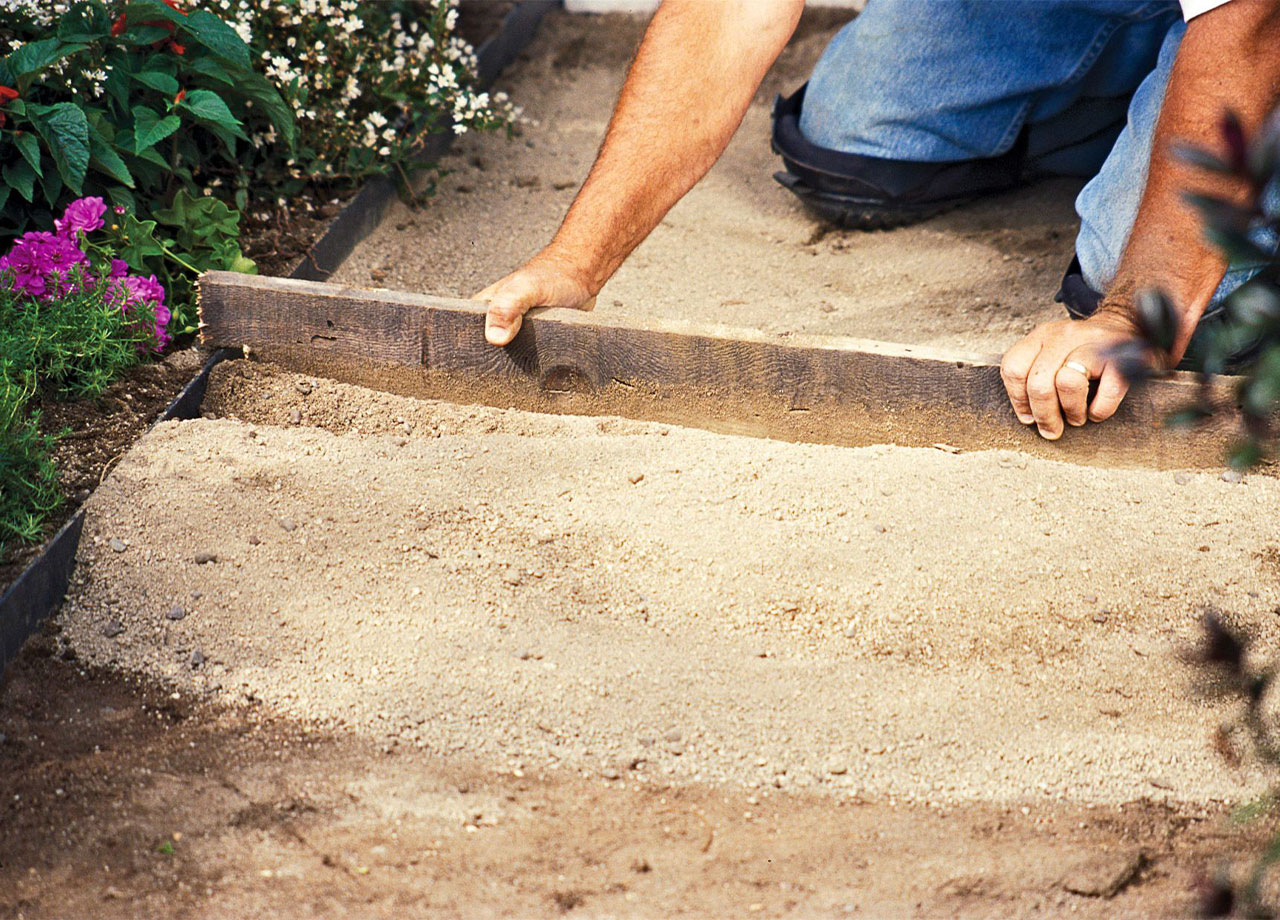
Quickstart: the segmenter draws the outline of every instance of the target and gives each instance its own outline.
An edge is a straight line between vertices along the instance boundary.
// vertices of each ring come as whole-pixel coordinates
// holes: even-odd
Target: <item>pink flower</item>
[[[129,268],[127,262],[119,259],[110,259],[108,279],[111,280],[118,280],[128,274]]]
[[[163,350],[171,340],[166,328],[171,318],[171,313],[164,303],[165,291],[154,275],[147,277],[127,275],[119,279],[124,298],[120,306],[127,314],[135,306],[146,306],[152,311],[154,319],[153,333],[156,341],[156,351]]]
[[[90,196],[73,201],[67,207],[62,218],[54,221],[58,235],[73,238],[79,232],[89,233],[104,227],[103,215],[106,211],[106,205],[102,198],[97,196]]]

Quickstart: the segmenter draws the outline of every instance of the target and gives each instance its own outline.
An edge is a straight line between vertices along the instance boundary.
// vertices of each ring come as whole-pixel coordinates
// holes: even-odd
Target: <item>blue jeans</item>
[[[1153,135],[1171,69],[1185,28],[1177,0],[869,0],[866,10],[836,35],[816,66],[805,95],[800,130],[812,143],[840,151],[888,159],[933,162],[991,157],[1007,152],[1026,127],[1028,166],[1039,174],[1091,177],[1075,201],[1081,224],[1075,249],[1088,285],[1103,293],[1114,278],[1145,187]],[[1232,268],[1214,295],[1214,304],[1253,274],[1254,269]]]

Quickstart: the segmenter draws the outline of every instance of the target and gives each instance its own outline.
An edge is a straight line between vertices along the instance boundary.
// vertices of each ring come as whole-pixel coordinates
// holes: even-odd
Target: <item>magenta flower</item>
[[[71,202],[65,210],[62,218],[55,221],[55,227],[59,236],[74,238],[77,232],[89,233],[104,227],[103,215],[106,211],[106,205],[102,198],[97,196],[90,196]]]
[[[109,272],[108,276],[109,280],[117,280],[122,278],[128,274],[129,268],[128,264],[124,261],[119,259],[110,259]]]
[[[153,311],[154,325],[153,333],[155,337],[157,350],[163,350],[171,340],[166,328],[171,318],[171,312],[164,303],[165,291],[154,275],[147,277],[127,275],[119,280],[125,297],[120,306],[126,313],[130,312],[132,307],[145,305]]]

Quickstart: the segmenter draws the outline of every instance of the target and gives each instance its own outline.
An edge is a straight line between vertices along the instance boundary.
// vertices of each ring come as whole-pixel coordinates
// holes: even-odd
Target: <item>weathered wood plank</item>
[[[1165,415],[1191,401],[1197,385],[1192,376],[1179,373],[1132,394],[1113,421],[1069,430],[1058,443],[1045,442],[1013,417],[998,373],[998,357],[837,337],[773,336],[754,331],[630,319],[555,309],[533,311],[513,344],[500,350],[484,343],[482,304],[398,292],[214,272],[201,278],[201,340],[213,346],[247,346],[304,370],[398,392],[486,404],[582,414],[614,414],[787,439],[846,444],[896,443],[926,447],[941,442],[963,449],[1011,448],[1074,461],[1176,467],[1221,465],[1225,447],[1237,429],[1231,414],[1191,433],[1164,427]],[[1215,387],[1218,399],[1229,401],[1229,380]]]

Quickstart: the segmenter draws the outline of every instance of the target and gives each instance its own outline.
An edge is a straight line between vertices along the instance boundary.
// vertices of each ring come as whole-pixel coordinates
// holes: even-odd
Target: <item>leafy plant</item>
[[[169,313],[164,304],[164,292],[154,276],[131,275],[107,243],[90,243],[87,236],[102,229],[106,205],[99,198],[73,201],[55,223],[58,233],[35,231],[24,234],[0,261],[0,552],[9,541],[29,542],[39,538],[45,521],[61,502],[50,454],[56,438],[39,432],[39,415],[29,408],[35,397],[73,398],[98,396],[124,370],[142,360],[166,341]]]
[[[1184,363],[1199,372],[1204,385],[1198,402],[1178,412],[1169,421],[1174,424],[1193,425],[1222,410],[1209,399],[1211,379],[1229,372],[1239,376],[1236,392],[1244,428],[1227,459],[1238,470],[1254,465],[1266,457],[1275,443],[1274,419],[1280,406],[1280,259],[1275,246],[1280,237],[1280,205],[1275,196],[1280,180],[1280,110],[1275,112],[1250,142],[1237,118],[1229,112],[1220,123],[1226,157],[1189,145],[1176,150],[1181,159],[1199,169],[1235,179],[1249,191],[1241,202],[1190,192],[1183,198],[1201,214],[1206,238],[1227,257],[1232,268],[1252,272],[1252,277],[1224,298],[1222,316],[1200,325]],[[1142,339],[1122,354],[1121,367],[1130,380],[1140,381],[1153,374],[1147,351],[1166,352],[1172,344],[1179,325],[1176,310],[1166,295],[1155,290],[1141,293],[1137,305]]]
[[[225,207],[189,205],[203,194],[202,170],[215,163],[236,164],[248,145],[247,129],[270,128],[289,146],[295,135],[293,116],[275,88],[254,69],[250,48],[224,20],[207,10],[186,11],[160,0],[135,0],[110,6],[100,0],[81,0],[62,13],[52,34],[22,34],[36,26],[18,22],[0,64],[0,117],[0,231],[15,235],[32,226],[49,228],[54,211],[69,198],[93,194],[127,210],[144,228],[152,221],[172,228],[163,247],[136,245],[130,265],[156,275],[177,297],[177,332],[191,331],[196,323],[189,294],[194,272],[207,268],[242,270],[248,266],[238,246],[238,223]],[[175,227],[174,220],[197,223]]]

